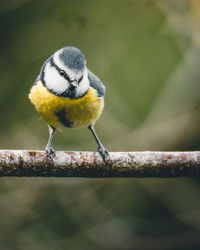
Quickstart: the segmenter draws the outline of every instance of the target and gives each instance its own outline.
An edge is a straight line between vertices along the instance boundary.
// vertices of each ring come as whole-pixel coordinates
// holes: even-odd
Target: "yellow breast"
[[[63,97],[59,97],[48,91],[46,87],[44,87],[41,81],[38,81],[36,85],[33,86],[30,92],[29,97],[36,109],[40,114],[46,122],[46,123],[55,127],[56,128],[62,125],[69,127],[85,127],[90,125],[94,123],[99,117],[103,109],[104,103],[103,98],[99,98],[96,93],[95,89],[90,87],[86,95],[81,98],[75,99],[71,99]]]

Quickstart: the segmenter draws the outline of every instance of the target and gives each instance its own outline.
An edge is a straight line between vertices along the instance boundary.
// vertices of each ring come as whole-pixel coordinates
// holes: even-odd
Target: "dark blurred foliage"
[[[198,150],[200,146],[200,32],[200,0],[57,0],[12,0],[8,1],[2,0],[0,4],[0,77],[1,81],[0,102],[0,147],[14,149],[43,149],[47,140],[48,132],[46,126],[34,109],[27,97],[31,86],[38,74],[42,63],[55,51],[63,46],[72,45],[79,47],[85,55],[88,67],[101,78],[107,88],[105,109],[101,118],[95,126],[104,144],[110,151],[157,150]],[[200,193],[199,180],[190,178],[172,179],[126,179],[30,178],[2,178],[0,184],[0,249],[5,250],[82,249],[153,249],[195,250],[200,249]],[[95,142],[87,129],[79,130],[66,129],[57,133],[54,139],[54,147],[58,150],[96,150]]]

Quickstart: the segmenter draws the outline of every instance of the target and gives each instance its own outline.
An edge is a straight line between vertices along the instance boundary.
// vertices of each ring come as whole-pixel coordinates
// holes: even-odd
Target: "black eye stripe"
[[[70,83],[71,81],[68,75],[64,72],[64,75],[63,75],[65,79],[67,79]]]
[[[50,62],[52,66],[56,68],[56,69],[59,73],[59,74],[69,81],[71,82],[71,81],[69,77],[64,70],[60,69],[55,63],[53,59],[53,57],[51,57]]]
[[[79,78],[78,83],[80,83],[83,78],[83,75]]]
[[[64,70],[60,69],[55,63],[53,57],[51,57],[50,60],[51,66],[52,66],[58,71],[60,75],[64,77],[64,78],[70,82],[72,82],[72,81]],[[79,78],[78,83],[80,83],[83,78],[83,75]]]

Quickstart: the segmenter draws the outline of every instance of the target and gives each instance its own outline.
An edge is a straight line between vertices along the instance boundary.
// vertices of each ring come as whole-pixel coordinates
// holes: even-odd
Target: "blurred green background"
[[[2,0],[0,4],[0,79],[1,83],[0,100],[0,149],[43,149],[47,141],[49,131],[28,100],[29,89],[37,76],[44,61],[56,50],[67,45],[74,45],[81,49],[85,55],[88,68],[101,78],[107,88],[104,113],[96,125],[96,129],[104,145],[111,151],[160,150],[200,150],[200,0],[59,0],[12,0],[8,1]],[[111,179],[47,178],[0,178],[0,249],[4,250],[81,249],[131,249],[166,249],[185,250],[200,249],[200,183],[198,179],[187,178],[173,179]],[[96,150],[96,145],[88,129],[78,130],[65,129],[55,135],[53,146],[57,150]]]

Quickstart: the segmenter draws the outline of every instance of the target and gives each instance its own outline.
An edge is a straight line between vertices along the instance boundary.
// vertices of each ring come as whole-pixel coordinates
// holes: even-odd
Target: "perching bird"
[[[88,127],[92,133],[98,145],[97,150],[101,155],[104,161],[109,159],[109,154],[100,141],[97,136],[94,129],[94,124],[100,116],[104,106],[105,87],[98,77],[93,74],[86,66],[86,61],[83,54],[79,49],[69,46],[71,47],[65,47],[57,51],[44,62],[39,75],[35,81],[30,91],[29,97],[32,103],[45,121],[49,128],[49,138],[45,149],[52,158],[55,154],[55,152],[51,145],[53,136],[57,128],[61,125],[70,128]]]

